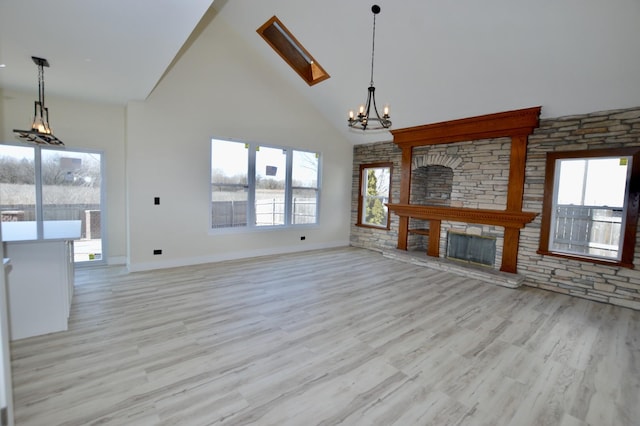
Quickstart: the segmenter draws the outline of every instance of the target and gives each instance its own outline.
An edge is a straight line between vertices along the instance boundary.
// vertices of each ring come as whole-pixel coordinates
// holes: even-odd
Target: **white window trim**
[[[320,207],[322,179],[321,175],[322,165],[322,156],[320,152],[304,149],[264,143],[250,142],[227,138],[213,137],[210,140],[210,156],[209,175],[211,175],[212,165],[212,145],[215,140],[238,143],[246,145],[248,150],[247,189],[247,214],[248,222],[246,226],[226,227],[213,227],[212,205],[213,199],[212,183],[209,184],[209,227],[208,234],[213,235],[279,231],[290,229],[311,229],[320,227]],[[281,225],[265,225],[259,226],[255,225],[256,210],[255,212],[256,155],[258,147],[282,150],[286,152],[285,189],[285,223]],[[293,189],[314,189],[310,187],[292,187],[293,153],[294,151],[303,152],[317,155],[318,162],[316,195],[317,194],[315,213],[316,222],[308,224],[294,224],[290,223],[292,216]]]
[[[44,236],[44,209],[42,193],[42,157],[41,152],[43,148],[49,151],[70,152],[84,154],[96,154],[100,155],[100,211],[101,219],[100,224],[102,257],[98,260],[80,261],[74,261],[75,266],[89,265],[93,266],[107,264],[107,258],[106,254],[108,249],[107,228],[106,177],[106,160],[104,151],[100,150],[83,149],[45,145],[28,145],[16,143],[2,143],[2,145],[21,147],[29,147],[34,149],[35,187],[35,209],[37,236],[37,240],[47,240]]]

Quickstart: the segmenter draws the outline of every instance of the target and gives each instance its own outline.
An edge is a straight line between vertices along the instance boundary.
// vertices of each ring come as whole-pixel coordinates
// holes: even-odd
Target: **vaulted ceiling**
[[[456,1],[444,0],[364,0],[309,2],[285,0],[132,0],[1,0],[0,5],[0,66],[0,87],[36,92],[36,68],[30,56],[46,57],[52,66],[44,71],[48,94],[123,105],[130,100],[143,100],[151,93],[203,18],[210,26],[223,21],[246,42],[247,54],[258,55],[304,97],[353,144],[391,139],[387,131],[367,136],[346,128],[347,112],[365,101],[370,77],[372,21],[371,5],[375,2],[383,11],[377,16],[374,77],[378,104],[390,104],[394,129],[501,111],[542,105],[542,117],[553,117],[640,105],[640,2],[636,0],[541,0],[534,2],[523,0]],[[309,87],[255,31],[275,14],[332,77]]]

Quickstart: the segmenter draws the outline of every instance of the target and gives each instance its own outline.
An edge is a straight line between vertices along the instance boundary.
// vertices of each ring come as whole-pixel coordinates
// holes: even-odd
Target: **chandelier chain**
[[[376,18],[376,14],[374,14],[373,17],[373,28],[372,47],[371,64],[371,68],[370,85],[372,86],[374,85],[374,81],[373,77],[374,73],[374,62],[375,42],[375,36]]]

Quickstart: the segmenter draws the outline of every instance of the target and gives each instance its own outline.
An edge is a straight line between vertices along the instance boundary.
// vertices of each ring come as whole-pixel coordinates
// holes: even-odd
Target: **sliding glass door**
[[[80,230],[81,238],[74,242],[75,262],[103,262],[104,247],[102,218],[103,214],[102,196],[103,192],[102,185],[103,155],[98,152],[92,152],[31,146],[0,145],[0,210],[4,229],[21,227],[35,230],[36,238],[48,239],[56,238],[56,234],[67,227]],[[23,222],[22,224],[7,222]]]

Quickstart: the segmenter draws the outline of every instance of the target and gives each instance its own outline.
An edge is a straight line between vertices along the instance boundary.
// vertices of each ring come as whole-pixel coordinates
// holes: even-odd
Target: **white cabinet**
[[[74,283],[73,240],[33,240],[31,241],[8,241],[4,242],[5,256],[10,258],[12,267],[8,277],[8,298],[11,340],[15,340],[38,335],[67,330]]]

